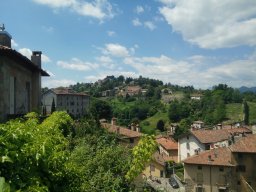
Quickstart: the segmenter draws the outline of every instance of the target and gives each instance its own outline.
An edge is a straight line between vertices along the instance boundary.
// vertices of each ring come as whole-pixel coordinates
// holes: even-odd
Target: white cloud
[[[112,37],[113,36],[117,33],[114,31],[107,31],[108,36]]]
[[[22,48],[18,50],[21,54],[25,56],[29,59],[31,59],[32,51],[28,48]],[[42,62],[45,63],[51,62],[51,59],[47,56],[43,54],[42,53],[41,58]]]
[[[138,14],[140,14],[144,12],[144,8],[142,6],[138,6],[135,8],[135,12]]]
[[[48,78],[44,77],[46,78],[42,78],[42,87],[54,88],[59,87],[68,87],[70,85],[75,84],[77,83],[73,80],[67,79],[58,79],[52,78],[46,77]]]
[[[75,12],[80,15],[85,16],[92,17],[98,19],[102,22],[104,20],[108,18],[113,18],[115,14],[112,7],[111,3],[108,2],[108,0],[96,0],[88,1],[70,0],[33,0],[34,2],[51,7],[56,9],[59,8],[67,8]]]
[[[11,40],[11,46],[14,47],[18,47],[19,46],[18,43],[16,43],[12,38]]]
[[[107,56],[101,56],[96,58],[99,62],[104,63],[110,63],[114,61],[109,57]]]
[[[195,1],[193,0],[162,0],[160,1],[165,4],[159,9],[161,14],[163,15],[165,19],[171,26],[174,31],[181,33],[184,39],[189,42],[195,44],[202,48],[215,49],[217,48],[232,47],[243,45],[256,46],[256,41],[255,35],[256,27],[256,19],[255,15],[256,11],[256,0],[250,0],[245,1],[235,0],[225,0],[221,1],[209,0],[210,1],[200,0]]]
[[[135,26],[141,26],[142,24],[138,18],[136,18],[132,20],[132,24]]]
[[[119,44],[109,43],[111,44],[106,44],[104,49],[103,50],[103,54],[110,55],[117,57],[125,57],[129,56],[129,52],[127,48]]]
[[[71,61],[57,61],[57,65],[65,69],[75,70],[80,71],[90,71],[90,70],[98,68],[99,66],[98,64],[87,62],[81,61],[80,59],[76,58],[72,58]]]
[[[144,22],[144,26],[152,31],[152,29],[153,31],[156,27],[153,22],[149,21],[145,21],[147,22]]]
[[[233,87],[239,87],[243,85],[248,86],[255,86],[256,78],[256,64],[255,66],[256,59],[251,56],[249,56],[243,60],[237,60],[229,61],[223,64],[216,64],[216,58],[207,57],[200,55],[195,55],[183,60],[176,60],[170,57],[164,56],[166,55],[162,55],[158,57],[128,57],[123,60],[124,64],[128,65],[134,69],[137,72],[135,73],[147,77],[159,79],[167,83],[167,82],[184,86],[187,85],[192,85],[198,88],[208,88],[214,85],[221,83],[225,83]]]

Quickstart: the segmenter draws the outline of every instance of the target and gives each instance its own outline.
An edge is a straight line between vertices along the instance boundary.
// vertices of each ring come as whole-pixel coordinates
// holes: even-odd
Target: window
[[[164,171],[162,169],[160,172],[160,177],[164,177]]]
[[[198,168],[198,170],[202,170],[202,166],[199,165]]]
[[[134,143],[134,138],[130,138],[130,143]]]
[[[241,185],[241,183],[239,179],[237,182],[237,185]]]
[[[238,158],[241,159],[243,158],[243,154],[242,153],[238,153]]]
[[[187,136],[187,140],[189,140],[189,136]]]
[[[188,141],[186,144],[187,149],[190,149],[190,145]]]
[[[155,170],[155,166],[152,164],[150,164],[150,171],[154,172]]]
[[[224,167],[219,167],[219,171],[222,172],[224,171]]]
[[[196,192],[203,192],[204,190],[205,189],[201,186],[196,186]]]
[[[208,144],[205,146],[205,150],[210,150],[210,144]]]
[[[239,172],[246,172],[246,166],[244,165],[239,165],[236,167],[236,171]]]

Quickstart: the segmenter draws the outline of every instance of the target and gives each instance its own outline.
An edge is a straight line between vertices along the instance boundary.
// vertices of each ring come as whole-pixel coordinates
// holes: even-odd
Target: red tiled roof
[[[185,164],[189,164],[204,165],[224,166],[234,166],[231,162],[231,150],[227,147],[220,147],[222,148],[218,148],[202,152],[197,155],[192,156],[188,158],[183,161]]]
[[[252,134],[253,135],[247,135],[238,140],[235,144],[231,145],[230,148],[232,152],[237,152],[252,153],[256,153],[256,135]]]
[[[60,95],[76,95],[87,96],[87,94],[83,93],[77,93],[73,90],[68,88],[57,88],[55,89],[51,89],[55,94]]]
[[[174,140],[170,138],[160,137],[162,138],[158,138],[156,139],[157,143],[158,143],[162,146],[167,150],[178,150],[178,143]]]
[[[250,129],[246,128],[233,128],[231,129],[227,129],[209,130],[199,130],[191,131],[192,134],[202,143],[214,143],[226,140],[227,140],[232,132],[232,134],[239,133],[244,133],[249,134],[253,132]]]
[[[128,138],[132,138],[141,137],[142,135],[142,133],[128,129],[128,128],[118,126],[109,124],[107,123],[102,123],[101,125],[105,128],[110,132],[115,133],[117,133]]]
[[[45,71],[40,68],[30,60],[26,57],[20,53],[15,50],[12,49],[8,47],[0,45],[0,56],[2,55],[12,59],[14,60],[22,66],[31,70],[40,71],[42,76],[49,76],[49,74]]]

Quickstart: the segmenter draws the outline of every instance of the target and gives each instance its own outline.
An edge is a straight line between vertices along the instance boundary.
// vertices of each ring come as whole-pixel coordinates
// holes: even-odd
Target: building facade
[[[31,60],[21,54],[15,50],[11,48],[11,35],[5,30],[3,25],[0,29],[0,91],[1,89],[0,97],[0,122],[5,120],[9,117],[25,114],[32,111],[40,111],[41,97],[41,76],[49,76],[49,74],[41,69],[41,51],[33,51],[31,58]]]
[[[82,93],[76,93],[70,89],[66,88],[61,88],[57,89],[53,89],[49,90],[42,94],[42,104],[46,114],[51,114],[54,107],[56,111],[66,111],[73,117],[78,118],[83,116],[87,113],[89,106],[90,101],[90,97],[86,94]]]
[[[198,154],[198,153],[203,151],[221,147],[226,147],[232,144],[233,140],[240,137],[244,134],[251,134],[252,132],[250,129],[241,127],[243,128],[230,128],[226,129],[208,130],[199,130],[191,131],[187,134],[180,137],[178,141],[178,156],[179,162],[180,162],[191,156]]]

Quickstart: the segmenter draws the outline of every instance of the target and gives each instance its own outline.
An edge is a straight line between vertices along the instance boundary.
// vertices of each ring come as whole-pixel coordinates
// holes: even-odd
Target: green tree
[[[244,120],[244,124],[247,125],[249,124],[249,107],[246,101],[247,100],[244,100],[243,105]]]
[[[165,131],[165,124],[163,120],[161,118],[157,123],[156,128],[162,132]]]
[[[51,108],[51,113],[52,113],[56,111],[55,100],[53,97]]]
[[[145,169],[145,165],[151,160],[151,158],[157,147],[156,141],[155,140],[153,136],[148,136],[146,135],[141,138],[137,146],[134,147],[132,151],[132,160],[130,168],[125,177],[126,177],[127,180],[131,182],[132,181]]]
[[[90,111],[95,118],[98,119],[103,119],[101,118],[110,119],[112,118],[112,108],[110,104],[105,101],[104,101],[97,99],[93,99],[90,106]]]

